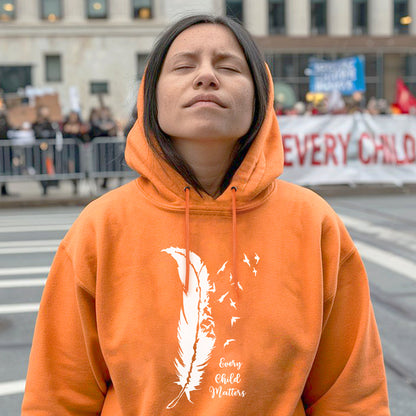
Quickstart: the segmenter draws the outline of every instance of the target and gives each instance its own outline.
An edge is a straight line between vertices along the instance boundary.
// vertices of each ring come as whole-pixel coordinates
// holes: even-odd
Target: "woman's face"
[[[223,25],[209,24],[198,24],[187,29],[177,36],[166,55],[156,90],[159,125],[162,130],[173,139],[202,140],[221,140],[236,141],[249,130],[253,118],[254,98],[254,85],[249,68],[242,49],[232,32]]]

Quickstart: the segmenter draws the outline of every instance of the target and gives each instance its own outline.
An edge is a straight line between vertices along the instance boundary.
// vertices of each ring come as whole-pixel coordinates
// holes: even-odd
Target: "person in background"
[[[100,113],[99,109],[94,107],[90,110],[89,119],[88,117],[89,125],[89,133],[88,133],[90,140],[93,140],[94,138],[102,136],[102,132],[99,126],[100,122]]]
[[[117,124],[114,119],[109,108],[105,106],[100,108],[99,115],[100,113],[99,120],[99,124],[98,124],[103,136],[109,137],[113,137],[117,136]]]
[[[117,136],[117,124],[113,118],[111,112],[109,108],[104,106],[97,110],[93,113],[93,118],[94,119],[90,120],[91,126],[91,132],[94,137],[113,137]],[[105,172],[107,171],[111,171],[111,168],[114,162],[112,148],[111,150],[112,143],[103,143],[99,145],[103,147],[103,149],[99,154],[104,157],[104,160],[100,160],[102,170]],[[108,178],[104,177],[101,184],[101,189],[107,189],[108,182]]]
[[[273,79],[257,46],[246,29],[231,18],[199,15],[183,18],[165,30],[152,50],[137,99],[138,117],[128,136],[125,153],[126,162],[141,175],[130,183],[109,192],[85,208],[59,246],[45,286],[34,333],[21,415],[184,416],[390,416],[382,351],[369,292],[367,276],[359,254],[343,223],[329,205],[314,192],[280,179],[284,166],[283,143],[273,105]]]
[[[63,138],[69,138],[76,139],[83,143],[87,142],[91,139],[88,134],[89,128],[87,124],[83,123],[77,111],[71,111],[66,118],[63,124],[62,129]],[[75,150],[71,154],[68,163],[68,171],[70,174],[79,173],[80,165],[80,160],[79,145],[82,143],[75,143],[73,149]],[[72,179],[73,187],[73,193],[76,194],[78,193],[78,187],[79,179]]]
[[[56,135],[57,125],[51,121],[50,116],[50,112],[49,108],[45,106],[42,106],[37,109],[37,120],[33,123],[32,128],[34,131],[36,139],[38,140],[55,139]]]
[[[45,106],[40,106],[37,110],[37,119],[32,125],[36,140],[38,141],[55,139],[59,128],[58,124],[51,121],[49,108]],[[41,153],[46,152],[45,156],[41,158],[41,173],[46,174],[53,174],[54,166],[54,154],[52,150],[45,141],[43,146],[41,146]],[[47,190],[49,186],[58,186],[58,180],[42,180],[40,182],[43,191],[43,195],[47,195]]]
[[[9,139],[7,134],[10,128],[7,117],[6,113],[4,110],[0,110],[0,140],[5,140]],[[5,159],[4,161],[0,160],[1,165],[1,169],[0,173],[2,174],[6,174],[7,173],[6,169],[6,165],[8,165],[12,163],[12,157],[10,153],[10,159],[9,157],[7,161]],[[1,189],[1,195],[4,196],[9,196],[9,193],[7,189],[7,185],[5,183],[1,183],[0,185]]]
[[[87,124],[83,123],[77,111],[71,111],[66,118],[63,124],[62,128],[63,138],[73,138],[78,139],[84,142],[89,141],[88,130],[89,132],[89,127]]]

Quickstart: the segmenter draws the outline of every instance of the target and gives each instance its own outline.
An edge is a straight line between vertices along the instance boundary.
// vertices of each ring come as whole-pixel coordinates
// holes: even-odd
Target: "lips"
[[[201,94],[194,97],[188,102],[185,105],[185,107],[190,107],[195,104],[197,103],[201,103],[205,102],[210,103],[214,103],[218,105],[223,108],[227,108],[225,104],[220,98],[215,95],[211,94]]]

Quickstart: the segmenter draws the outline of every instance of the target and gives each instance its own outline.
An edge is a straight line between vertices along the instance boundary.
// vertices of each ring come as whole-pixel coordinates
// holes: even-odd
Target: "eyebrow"
[[[219,60],[232,59],[237,60],[241,62],[243,59],[237,55],[227,52],[219,52],[221,53],[216,53],[216,58]],[[172,59],[184,57],[195,58],[199,53],[198,51],[194,52],[179,52],[171,56],[170,59]]]

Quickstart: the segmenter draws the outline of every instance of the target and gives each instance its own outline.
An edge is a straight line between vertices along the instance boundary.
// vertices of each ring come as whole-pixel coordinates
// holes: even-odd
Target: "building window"
[[[269,0],[269,34],[285,34],[285,0]]]
[[[311,0],[311,33],[314,34],[319,34],[319,35],[327,33],[327,9],[326,0]]]
[[[416,96],[416,54],[409,54],[405,56],[405,68],[403,80],[409,88],[409,89],[412,94],[412,95]]]
[[[409,13],[408,0],[394,0],[394,34],[409,34],[409,27],[411,20]]]
[[[9,21],[15,19],[16,3],[15,5],[16,1],[14,0],[0,0],[0,21]]]
[[[109,90],[107,81],[91,81],[90,84],[90,94],[108,94]]]
[[[107,0],[87,0],[87,17],[90,19],[106,19],[108,13]]]
[[[230,17],[234,18],[241,22],[243,22],[243,1],[241,0],[226,0],[226,15]]]
[[[133,2],[133,17],[136,19],[151,19],[152,17],[152,1],[150,0],[132,0]]]
[[[144,54],[141,53],[137,54],[137,79],[140,81],[142,78],[147,64],[148,54]]]
[[[353,0],[353,34],[357,35],[368,34],[368,0]]]
[[[45,80],[48,82],[58,82],[62,81],[61,55],[46,55],[45,58]]]
[[[62,18],[62,4],[61,0],[41,0],[41,18],[48,21],[53,22]]]
[[[32,84],[32,66],[0,66],[0,89],[5,93],[16,93],[20,89]]]

